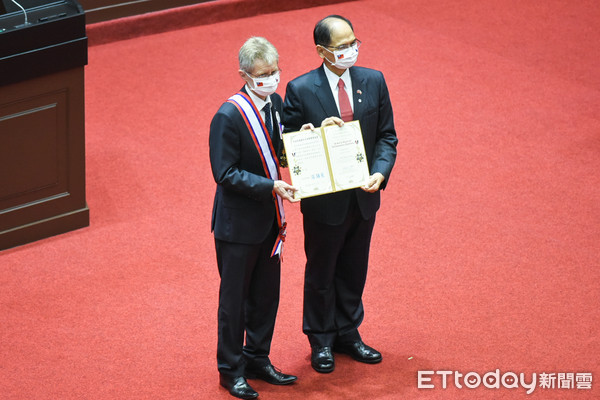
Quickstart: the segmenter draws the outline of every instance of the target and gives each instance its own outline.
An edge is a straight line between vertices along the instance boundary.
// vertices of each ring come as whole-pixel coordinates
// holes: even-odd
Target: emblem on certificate
[[[305,198],[359,187],[368,182],[369,174],[368,164],[359,121],[346,122],[342,127],[335,125],[301,131],[284,133],[283,138],[292,184],[299,189],[295,194],[295,198]]]

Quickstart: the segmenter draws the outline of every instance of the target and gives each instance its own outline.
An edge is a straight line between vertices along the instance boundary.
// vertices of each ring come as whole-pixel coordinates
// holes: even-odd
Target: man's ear
[[[248,86],[252,88],[253,86],[252,82],[249,79],[247,75],[244,70],[239,69],[238,72],[240,76],[248,85]]]
[[[321,59],[325,59],[325,53],[326,51],[322,46],[318,45],[316,46],[316,50]]]

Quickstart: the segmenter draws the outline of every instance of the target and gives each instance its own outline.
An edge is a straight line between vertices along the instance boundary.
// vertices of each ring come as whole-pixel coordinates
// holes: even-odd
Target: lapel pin
[[[362,95],[362,92],[359,88],[357,91],[357,94]]]

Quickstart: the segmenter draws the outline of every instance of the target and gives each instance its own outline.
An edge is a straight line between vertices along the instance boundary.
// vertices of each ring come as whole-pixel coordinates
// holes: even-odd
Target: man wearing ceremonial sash
[[[282,111],[282,98],[275,92],[279,80],[278,53],[274,46],[264,38],[254,37],[247,40],[239,52],[239,74],[245,83],[244,87],[221,106],[211,122],[209,139],[211,168],[217,185],[213,208],[211,228],[214,233],[218,268],[221,279],[219,295],[217,360],[221,384],[235,397],[249,399],[257,397],[258,393],[251,388],[246,379],[260,379],[272,384],[284,385],[293,383],[297,378],[283,373],[272,366],[269,355],[279,301],[280,287],[280,261],[286,226],[282,200],[296,202],[292,196],[297,189],[280,179],[279,160],[282,149],[280,115]]]

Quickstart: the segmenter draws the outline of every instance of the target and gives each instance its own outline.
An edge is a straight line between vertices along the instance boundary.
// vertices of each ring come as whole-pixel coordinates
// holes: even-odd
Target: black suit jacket
[[[213,118],[210,126],[209,145],[210,160],[213,176],[217,185],[214,201],[211,226],[216,239],[235,243],[256,244],[263,242],[273,227],[276,220],[276,211],[274,203],[273,187],[274,181],[266,176],[260,156],[241,114],[235,105],[226,102],[220,108]],[[272,104],[272,121],[274,121],[273,145],[279,156],[282,146],[276,115],[282,113],[282,98],[278,95],[273,93],[270,97]]]
[[[392,108],[386,83],[382,72],[360,67],[350,67],[350,73],[353,89],[354,119],[360,121],[370,173],[380,172],[385,178],[380,189],[384,189],[389,179],[396,157],[397,138],[394,125]],[[331,116],[339,116],[335,101],[322,66],[288,82],[283,113],[285,131],[297,131],[305,123],[311,123],[318,128],[324,119]],[[367,193],[360,189],[356,189],[303,199],[301,203],[301,210],[304,215],[330,225],[338,225],[342,223],[347,213],[351,197],[355,193],[363,218],[367,219],[374,216],[380,205],[380,192]]]

